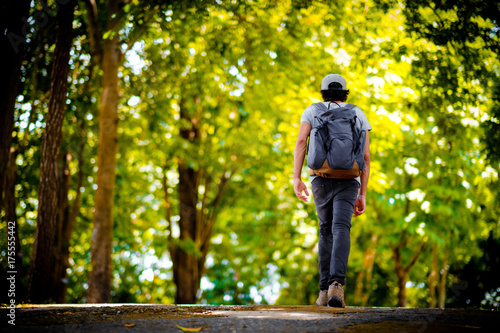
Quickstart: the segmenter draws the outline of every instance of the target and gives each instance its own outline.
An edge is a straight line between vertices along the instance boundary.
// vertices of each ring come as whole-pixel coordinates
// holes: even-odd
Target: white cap
[[[329,84],[335,82],[339,83],[342,87],[342,90],[347,90],[346,87],[346,81],[341,75],[337,74],[329,74],[323,78],[321,86],[321,90],[329,90]]]

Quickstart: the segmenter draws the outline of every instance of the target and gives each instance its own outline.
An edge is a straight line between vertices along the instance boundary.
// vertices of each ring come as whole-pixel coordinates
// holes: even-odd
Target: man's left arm
[[[366,131],[366,139],[364,152],[364,156],[365,168],[362,172],[360,179],[361,181],[361,185],[358,198],[355,204],[354,215],[359,216],[365,212],[366,201],[367,187],[369,177],[370,169],[370,162],[369,135],[369,131]]]

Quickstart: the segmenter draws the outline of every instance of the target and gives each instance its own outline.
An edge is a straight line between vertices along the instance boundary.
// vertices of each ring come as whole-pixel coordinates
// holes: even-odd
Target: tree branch
[[[415,265],[423,247],[425,241],[423,240],[422,240],[419,245],[417,249],[411,258],[409,264],[405,267],[403,268],[405,272],[409,272],[414,265]]]
[[[149,24],[145,23],[144,23],[133,28],[129,35],[129,40],[125,49],[122,53],[125,53],[132,48],[135,43],[139,40],[144,33],[150,26]],[[152,13],[148,18],[148,21],[153,15]]]
[[[197,231],[195,240],[198,248],[201,248],[203,243],[203,236],[205,231],[205,227],[207,218],[207,214],[205,214],[205,210],[207,206],[208,194],[211,188],[211,182],[212,178],[211,173],[203,172],[205,179],[204,190],[203,197],[201,201],[201,207],[197,215]]]
[[[205,228],[201,239],[202,241],[202,246],[205,246],[208,242],[210,238],[214,224],[215,224],[217,214],[217,210],[220,205],[226,185],[228,184],[234,171],[233,170],[227,178],[226,176],[227,166],[225,166],[222,174],[218,188],[217,194],[213,201],[212,201],[210,205],[212,209],[211,213]]]
[[[78,154],[78,175],[76,189],[76,195],[72,205],[69,219],[71,225],[73,225],[78,215],[80,207],[81,199],[81,193],[80,189],[83,184],[84,173],[83,169],[84,159],[83,153],[84,151],[86,138],[85,131],[85,118],[82,117],[80,127],[80,140]]]
[[[101,34],[99,30],[97,8],[95,0],[86,0],[84,1],[86,8],[88,24],[88,33],[90,41],[91,49],[91,55],[97,64],[101,64],[103,50],[102,47],[102,38]]]
[[[400,250],[397,246],[396,248],[391,248],[393,255],[395,267],[397,273],[398,275],[401,269],[401,265]]]

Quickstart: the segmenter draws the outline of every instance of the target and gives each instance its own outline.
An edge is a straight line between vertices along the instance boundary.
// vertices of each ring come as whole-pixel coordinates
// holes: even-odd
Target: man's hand
[[[356,217],[364,213],[365,211],[365,207],[366,203],[365,202],[365,198],[360,196],[356,201],[354,211],[354,216]]]
[[[309,193],[305,184],[299,179],[294,179],[294,191],[297,197],[307,203]],[[305,195],[302,194],[302,191],[304,191]]]

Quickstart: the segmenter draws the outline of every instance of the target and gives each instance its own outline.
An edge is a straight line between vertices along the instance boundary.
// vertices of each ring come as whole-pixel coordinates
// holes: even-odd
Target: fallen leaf
[[[133,323],[128,323],[123,325],[125,326],[123,327],[133,327],[136,325]]]
[[[178,325],[176,325],[177,327],[178,328],[182,330],[183,331],[188,331],[192,332],[197,331],[201,331],[203,328],[203,326],[196,328],[190,328],[182,327]]]

